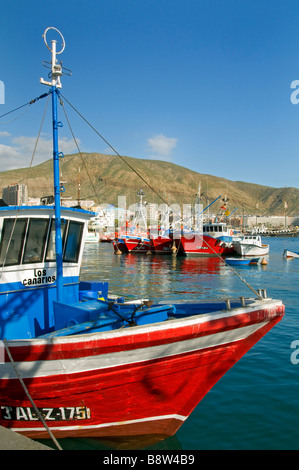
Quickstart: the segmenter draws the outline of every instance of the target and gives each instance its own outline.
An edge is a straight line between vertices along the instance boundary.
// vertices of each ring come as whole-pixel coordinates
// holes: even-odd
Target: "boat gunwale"
[[[132,327],[124,328],[120,328],[117,330],[102,331],[66,336],[58,336],[50,338],[33,338],[15,339],[7,340],[8,346],[14,348],[23,347],[46,346],[56,346],[73,343],[77,344],[96,341],[123,338],[127,336],[133,336],[152,333],[156,331],[172,330],[179,328],[191,327],[197,324],[207,323],[208,321],[218,320],[266,309],[270,309],[274,307],[284,307],[283,301],[270,298],[260,300],[251,298],[253,299],[246,299],[253,301],[248,305],[227,309],[217,310],[213,312],[201,313],[180,318],[170,318],[161,322],[152,323],[143,325],[136,325]],[[275,314],[275,316],[283,315],[284,312]],[[195,301],[186,302],[181,303],[199,303]],[[168,301],[166,305],[172,305]]]

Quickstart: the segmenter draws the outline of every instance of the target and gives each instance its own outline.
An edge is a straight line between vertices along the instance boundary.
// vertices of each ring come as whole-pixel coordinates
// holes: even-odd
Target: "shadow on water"
[[[113,450],[167,450],[182,450],[179,440],[176,436],[172,436],[154,444],[141,446],[140,437],[133,437],[130,439],[123,439],[113,445],[107,441],[95,438],[66,438],[58,440],[60,445],[63,450]],[[47,439],[37,441],[47,446],[55,449],[54,441]]]

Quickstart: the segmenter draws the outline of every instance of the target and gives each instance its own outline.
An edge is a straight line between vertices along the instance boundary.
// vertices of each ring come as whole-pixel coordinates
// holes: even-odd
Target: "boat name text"
[[[56,279],[56,275],[48,275],[46,269],[34,269],[34,273],[32,278],[29,278],[23,279],[22,284],[25,286],[39,285],[43,284],[54,283]]]

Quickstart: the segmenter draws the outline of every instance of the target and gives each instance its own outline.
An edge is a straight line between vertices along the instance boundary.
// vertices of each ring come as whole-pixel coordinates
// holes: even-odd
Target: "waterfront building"
[[[21,184],[15,183],[8,186],[2,190],[2,198],[6,204],[10,205],[14,205],[18,206],[22,205],[26,205],[28,200],[28,194],[27,185],[25,184]]]

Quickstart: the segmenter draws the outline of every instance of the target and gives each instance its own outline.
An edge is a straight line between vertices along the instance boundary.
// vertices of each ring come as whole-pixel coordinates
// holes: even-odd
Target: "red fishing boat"
[[[53,114],[53,147],[55,206],[21,207],[0,207],[0,259],[1,265],[0,288],[0,425],[32,438],[52,438],[59,448],[57,438],[94,436],[116,442],[122,439],[136,438],[140,441],[154,442],[175,434],[204,396],[233,365],[283,317],[284,309],[283,301],[267,298],[265,291],[258,292],[251,288],[253,295],[247,298],[206,300],[197,299],[151,302],[109,296],[108,284],[100,281],[80,282],[79,274],[88,221],[94,214],[83,210],[60,208],[60,199],[57,104],[63,66],[57,64],[56,41],[52,40],[50,49],[52,55],[51,82],[43,82],[50,86]]]
[[[182,235],[180,239],[176,241],[176,246],[179,253],[186,255],[216,256],[224,256],[232,254],[234,252],[234,248],[231,244],[224,241],[218,238],[202,234],[196,233],[191,233],[186,235]]]
[[[133,219],[130,223],[127,220],[125,229],[120,230],[120,233],[117,233],[113,242],[114,250],[117,253],[132,253],[141,254],[150,252],[150,241],[149,236],[146,229],[147,226],[144,203],[143,202],[143,198],[145,194],[142,189],[136,193],[139,198],[139,202],[137,204],[135,215]],[[139,225],[142,224],[143,228]]]

